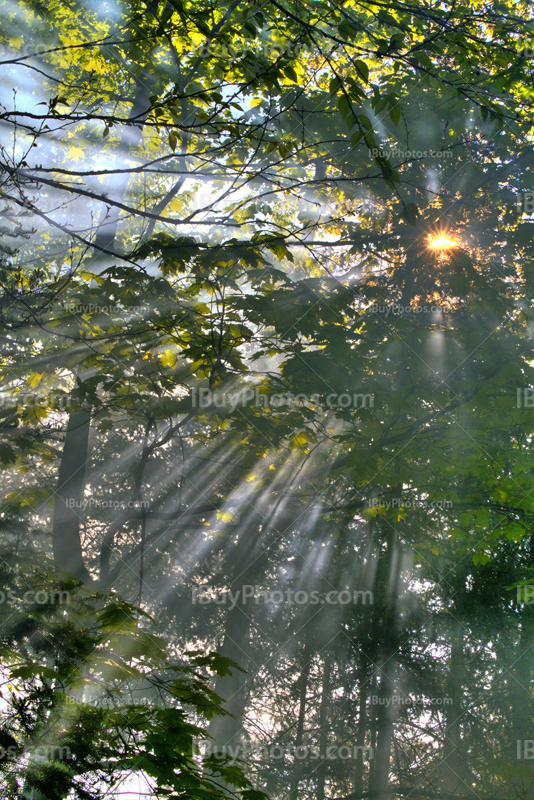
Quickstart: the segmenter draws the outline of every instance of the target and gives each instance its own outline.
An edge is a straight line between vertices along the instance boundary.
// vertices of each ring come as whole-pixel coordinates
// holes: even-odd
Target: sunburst
[[[439,250],[443,250],[458,247],[458,243],[456,240],[443,235],[439,235],[434,238],[430,240],[430,247]]]

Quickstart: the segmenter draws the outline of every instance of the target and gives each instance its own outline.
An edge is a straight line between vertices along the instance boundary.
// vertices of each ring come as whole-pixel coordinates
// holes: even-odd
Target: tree
[[[247,669],[259,658],[258,673],[221,680],[236,715],[230,736],[253,740],[248,710],[256,708],[265,672],[282,697],[263,708],[275,740],[287,742],[286,722],[277,711],[289,697],[297,706],[295,740],[342,747],[344,731],[329,718],[338,691],[346,691],[345,719],[360,748],[371,746],[376,758],[367,770],[358,754],[350,764],[278,764],[273,785],[329,798],[352,785],[353,796],[442,791],[459,797],[479,781],[482,794],[508,791],[509,761],[495,774],[476,755],[475,719],[498,741],[499,701],[487,712],[475,694],[496,665],[475,655],[476,626],[467,607],[472,585],[485,587],[493,562],[508,564],[497,580],[526,581],[518,554],[531,532],[530,411],[516,400],[531,382],[531,225],[517,214],[515,193],[528,187],[532,65],[524,47],[532,26],[528,6],[497,3],[480,6],[329,3],[202,4],[172,1],[88,9],[76,2],[6,6],[6,65],[12,77],[39,76],[30,86],[44,106],[4,106],[1,124],[26,145],[1,152],[5,208],[30,210],[38,228],[20,253],[7,256],[3,271],[5,342],[3,385],[9,398],[2,456],[8,475],[10,507],[5,519],[26,543],[51,534],[54,558],[90,589],[117,587],[160,614],[170,607],[169,640],[241,648]],[[299,588],[293,561],[297,559],[311,587],[346,589],[365,577],[375,600],[369,619],[352,609],[323,618],[304,652],[298,637],[316,623],[314,607],[275,615],[242,606],[190,620],[172,610],[173,600],[188,594],[192,582],[210,581],[214,593],[246,585]],[[499,634],[483,632],[489,650],[502,661],[505,640],[524,660],[530,643],[526,609],[519,643],[510,630],[516,619],[503,591],[491,608]],[[390,713],[400,685],[423,688],[429,704],[439,687],[456,688],[452,708]],[[26,51],[13,31],[23,18],[35,38],[51,27],[56,45]],[[265,640],[267,629],[291,658],[297,690],[279,679],[277,647]],[[424,610],[445,621],[438,642],[415,626]],[[441,564],[448,557],[454,591],[442,587]],[[471,679],[478,713],[471,717],[465,693]],[[475,761],[467,767],[457,757],[460,744]],[[527,708],[515,728],[526,732],[531,711]],[[345,677],[340,667],[349,652],[355,661]],[[442,758],[463,783],[453,787]],[[413,564],[413,588],[406,590],[404,574]],[[435,752],[418,729],[436,738]]]
[[[15,555],[3,549],[2,574],[2,605],[2,666],[4,706],[1,735],[0,774],[4,792],[15,798],[31,796],[48,800],[70,797],[92,800],[120,783],[128,774],[141,768],[148,775],[156,796],[220,798],[223,780],[243,789],[243,798],[260,798],[264,795],[253,790],[239,767],[229,764],[223,757],[198,760],[198,743],[209,738],[198,720],[221,714],[221,698],[211,690],[204,668],[222,675],[237,666],[232,661],[215,654],[192,653],[177,662],[169,658],[164,640],[150,631],[150,617],[117,596],[92,593],[74,582],[70,576],[49,572],[50,564],[36,554]]]

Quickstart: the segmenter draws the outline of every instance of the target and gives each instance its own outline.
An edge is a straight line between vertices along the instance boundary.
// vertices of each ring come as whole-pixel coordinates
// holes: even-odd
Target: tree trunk
[[[72,573],[80,580],[84,582],[90,581],[90,577],[84,563],[80,535],[80,523],[83,512],[83,499],[88,449],[89,426],[91,415],[91,408],[83,408],[70,413],[59,473],[53,516],[53,556],[60,569]]]
[[[259,539],[252,533],[252,527],[247,527],[239,536],[234,553],[233,579],[231,585],[232,596],[239,598],[233,608],[227,612],[223,643],[220,651],[223,656],[233,659],[246,671],[253,667],[250,638],[253,610],[250,598],[247,604],[243,599],[243,587],[254,585],[262,569],[264,561],[260,554],[264,552],[263,546],[258,553]],[[228,747],[235,748],[241,743],[244,715],[247,697],[247,684],[253,676],[234,669],[231,675],[218,677],[215,683],[215,691],[225,700],[224,707],[232,716],[214,717],[209,725],[209,733],[214,738],[216,746],[220,748]]]
[[[387,548],[385,553],[378,558],[375,598],[375,610],[377,621],[381,655],[379,663],[380,688],[376,724],[376,748],[373,753],[374,761],[373,776],[369,789],[372,798],[379,800],[388,800],[389,780],[392,744],[394,735],[394,726],[397,710],[394,700],[395,692],[395,659],[398,648],[398,638],[396,612],[399,586],[400,558],[400,549],[397,542],[397,536],[393,530],[389,530],[387,537]]]
[[[325,656],[319,717],[319,740],[320,762],[317,769],[317,789],[316,794],[317,800],[324,800],[325,792],[325,784],[327,764],[327,758],[326,758],[328,742],[328,737],[326,729],[329,699],[331,666],[332,660],[331,651]]]
[[[445,770],[444,786],[447,797],[453,797],[455,792],[464,793],[465,783],[460,779],[461,763],[461,750],[460,721],[462,713],[462,688],[465,669],[464,665],[463,638],[462,624],[454,619],[451,634],[451,652],[450,656],[447,694],[452,700],[451,704],[447,705],[445,739],[443,749],[443,758]]]
[[[295,750],[297,754],[303,743],[304,730],[307,700],[307,693],[311,662],[308,642],[306,641],[303,658],[304,664],[299,679],[300,683],[299,700],[299,708],[296,737],[295,740]],[[302,761],[295,755],[291,777],[290,784],[289,800],[297,800],[298,794],[298,788],[302,772]]]
[[[58,482],[52,522],[53,554],[61,569],[71,572],[85,583],[91,583],[91,578],[84,563],[80,532],[80,525],[83,515],[83,502],[87,462],[89,455],[89,436],[92,408],[88,406],[71,412],[68,421],[62,457],[58,474]],[[115,239],[118,214],[118,209],[112,208],[108,218],[104,220],[98,231],[94,241],[95,255],[90,266],[96,273],[104,256],[100,249],[111,250]],[[132,118],[137,117],[148,106],[147,87],[141,84],[130,114]],[[129,145],[138,145],[142,135],[142,129],[135,127],[129,130],[124,138]],[[79,377],[83,382],[83,371]]]
[[[367,727],[367,710],[369,671],[369,663],[364,653],[362,651],[359,675],[359,701],[358,724],[356,740],[357,751],[356,752],[354,782],[353,787],[353,793],[356,798],[361,797],[363,793],[364,763],[363,758],[363,749],[365,745],[365,738]]]
[[[396,714],[396,709],[393,704],[393,699],[395,692],[395,686],[393,674],[393,664],[389,661],[383,664],[380,675],[380,702],[378,709],[376,748],[374,755],[375,761],[374,783],[370,794],[378,800],[387,800],[388,796],[391,753],[394,731],[394,722]],[[390,660],[393,653],[390,653]]]
[[[222,677],[218,677],[215,684],[215,691],[224,699],[224,708],[232,716],[214,717],[209,725],[209,733],[214,738],[217,748],[231,748],[230,753],[240,745],[242,739],[243,723],[247,697],[247,682],[251,676],[233,668],[232,674]],[[230,658],[239,663],[240,667],[249,673],[251,658],[250,633],[251,623],[249,617],[250,609],[245,608],[240,600],[232,610],[228,612],[223,643],[220,651],[221,655]]]

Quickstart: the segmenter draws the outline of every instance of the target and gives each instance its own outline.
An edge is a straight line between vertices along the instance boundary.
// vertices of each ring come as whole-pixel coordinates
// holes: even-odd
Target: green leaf
[[[350,144],[352,149],[354,149],[359,145],[362,140],[362,134],[358,129],[351,137]]]
[[[331,96],[335,95],[341,85],[341,81],[338,76],[336,76],[330,80],[329,87],[329,92]]]
[[[365,83],[369,84],[369,69],[367,64],[363,60],[356,59],[353,63],[355,68],[358,75]]]
[[[0,461],[7,466],[16,462],[16,456],[15,452],[11,446],[4,443],[0,443]]]
[[[289,66],[283,68],[283,71],[286,76],[292,81],[296,83],[298,83],[298,77],[293,67]]]
[[[401,215],[411,226],[416,226],[418,218],[420,214],[419,210],[416,204],[410,201],[404,208]]]
[[[392,121],[397,126],[401,117],[401,107],[399,102],[389,111],[389,116]]]
[[[338,109],[345,120],[351,114],[351,110],[349,102],[345,95],[341,95],[338,100]]]

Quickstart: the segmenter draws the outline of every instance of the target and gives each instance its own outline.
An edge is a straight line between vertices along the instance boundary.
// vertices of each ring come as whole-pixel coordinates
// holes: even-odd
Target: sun
[[[430,246],[434,249],[446,249],[459,246],[458,245],[457,241],[442,235],[440,235],[430,241]]]

